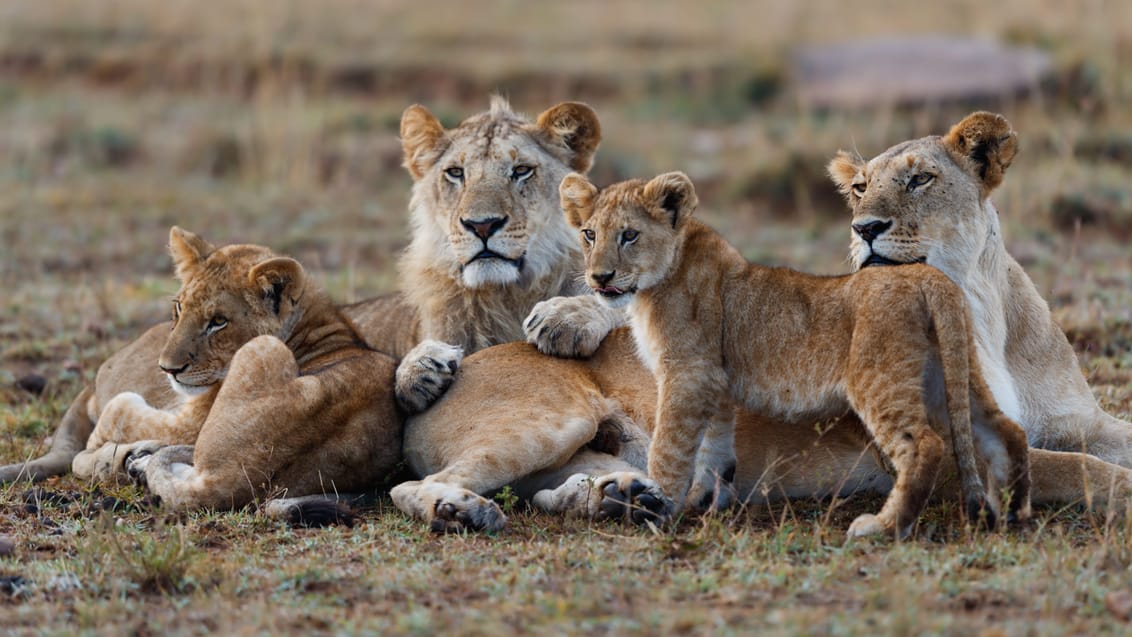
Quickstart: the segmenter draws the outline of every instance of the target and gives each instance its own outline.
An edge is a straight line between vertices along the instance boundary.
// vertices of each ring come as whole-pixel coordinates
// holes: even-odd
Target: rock
[[[16,380],[14,385],[21,389],[36,396],[41,395],[46,387],[47,379],[42,375],[35,373],[29,373]]]
[[[1105,595],[1104,602],[1107,609],[1116,617],[1127,622],[1132,616],[1132,591],[1126,590],[1110,591]]]
[[[1036,48],[1007,46],[996,41],[942,36],[915,38],[884,38],[804,48],[795,53],[792,65],[792,77],[799,100],[803,105],[820,108],[856,108],[948,102],[961,102],[992,98],[1007,98],[1037,91],[1041,83],[1050,73],[1052,66],[1049,56]]]

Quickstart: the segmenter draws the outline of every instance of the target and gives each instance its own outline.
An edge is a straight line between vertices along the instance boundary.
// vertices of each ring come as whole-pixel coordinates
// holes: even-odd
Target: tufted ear
[[[601,128],[596,114],[588,105],[577,102],[567,102],[556,105],[540,114],[535,125],[537,132],[548,144],[551,150],[576,172],[586,173],[592,165],[593,156],[601,140]]]
[[[942,142],[949,152],[967,162],[982,181],[984,197],[1002,182],[1006,170],[1010,165],[1016,153],[1017,147],[1017,135],[1006,118],[1001,115],[983,111],[973,113],[951,128],[947,135],[942,138]]]
[[[828,174],[843,196],[849,198],[854,179],[864,165],[864,160],[857,155],[851,154],[845,151],[839,151],[827,166]]]
[[[691,181],[687,175],[681,172],[669,172],[655,177],[644,186],[643,197],[645,202],[652,202],[660,212],[660,219],[666,223],[670,223],[674,229],[679,227],[692,215],[698,204],[698,199]]]
[[[403,165],[410,173],[414,180],[419,180],[439,158],[448,147],[449,141],[441,122],[422,105],[412,105],[402,113],[400,132],[404,156]]]
[[[194,233],[184,230],[174,225],[170,230],[169,243],[169,251],[174,263],[176,277],[184,282],[216,248]]]
[[[282,301],[287,301],[292,307],[299,301],[304,291],[306,280],[306,273],[302,266],[294,259],[287,257],[274,257],[259,263],[252,267],[248,276],[249,283],[260,290],[264,299],[272,304],[274,313],[280,314]]]
[[[570,173],[564,178],[559,187],[561,206],[569,224],[576,228],[581,228],[592,215],[594,200],[599,190],[582,175],[578,173]]]

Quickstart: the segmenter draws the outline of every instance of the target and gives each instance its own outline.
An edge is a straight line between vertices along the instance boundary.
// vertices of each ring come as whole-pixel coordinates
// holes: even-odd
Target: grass
[[[839,147],[871,155],[904,138],[939,132],[975,106],[1004,111],[1021,135],[1021,151],[996,197],[1010,250],[1028,270],[1080,355],[1082,369],[1106,410],[1132,418],[1132,257],[1127,249],[1132,85],[1132,13],[1123,5],[1016,0],[896,7],[882,0],[780,3],[483,3],[470,13],[440,0],[216,3],[48,0],[0,7],[0,462],[38,455],[68,404],[105,358],[148,325],[165,317],[176,285],[164,247],[169,225],[180,224],[215,242],[264,242],[303,261],[338,299],[350,301],[395,288],[395,254],[406,243],[408,178],[400,167],[397,121],[404,106],[421,101],[449,124],[484,107],[496,89],[532,116],[560,99],[584,99],[598,110],[606,134],[592,175],[600,183],[680,168],[696,179],[706,217],[753,259],[821,272],[845,272],[846,213],[824,176],[824,164]],[[539,516],[504,495],[511,526],[497,536],[433,536],[382,501],[352,528],[292,529],[243,511],[165,517],[132,488],[97,487],[64,476],[30,491],[28,485],[0,485],[0,533],[15,545],[0,561],[0,618],[12,634],[372,632],[391,634],[707,634],[1113,634],[1125,632],[1132,593],[1132,546],[1126,519],[1068,510],[1042,510],[1030,527],[1005,533],[969,534],[947,503],[932,507],[909,542],[844,543],[843,532],[855,514],[878,506],[876,501],[799,502],[684,521],[662,531]],[[820,112],[801,109],[791,93],[790,61],[794,47],[885,34],[943,31],[1035,44],[1053,56],[1056,75],[1038,99],[853,112]],[[31,375],[46,381],[38,396],[16,386]]]

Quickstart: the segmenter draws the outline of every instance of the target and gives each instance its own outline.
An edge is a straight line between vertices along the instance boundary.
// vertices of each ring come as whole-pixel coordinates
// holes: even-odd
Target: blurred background
[[[25,0],[0,3],[0,421],[10,434],[35,436],[51,428],[66,400],[35,406],[23,380],[37,376],[48,395],[69,399],[109,353],[147,325],[164,318],[177,287],[165,248],[169,225],[179,224],[217,243],[260,242],[301,259],[342,302],[394,289],[396,252],[407,243],[406,205],[411,181],[400,165],[399,116],[408,104],[423,103],[449,125],[485,107],[495,91],[531,117],[562,100],[584,100],[598,110],[605,134],[592,175],[599,184],[679,168],[697,182],[704,216],[752,259],[825,273],[847,272],[848,212],[825,174],[825,164],[839,148],[871,156],[904,139],[942,132],[972,109],[1005,113],[1020,135],[1021,151],[994,198],[1003,218],[1008,247],[1027,269],[1073,341],[1104,406],[1127,416],[1132,407],[1132,113],[1132,2],[1019,0],[912,3],[881,0],[701,2],[586,0],[556,3],[353,0]]]

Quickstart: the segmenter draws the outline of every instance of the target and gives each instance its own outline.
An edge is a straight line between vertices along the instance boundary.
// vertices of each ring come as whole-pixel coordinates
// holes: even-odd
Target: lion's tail
[[[922,290],[936,331],[943,374],[953,450],[957,464],[963,497],[972,520],[977,520],[980,512],[988,516],[986,522],[993,525],[993,513],[986,501],[986,491],[977,467],[971,420],[971,381],[972,365],[978,365],[974,358],[974,344],[966,302],[960,290],[948,278],[942,276],[929,278]]]
[[[358,516],[351,505],[363,505],[368,496],[353,494],[338,494],[336,495],[312,495],[289,498],[273,498],[263,503],[262,510],[267,517],[283,521],[293,526],[318,527],[340,524],[352,527]]]

